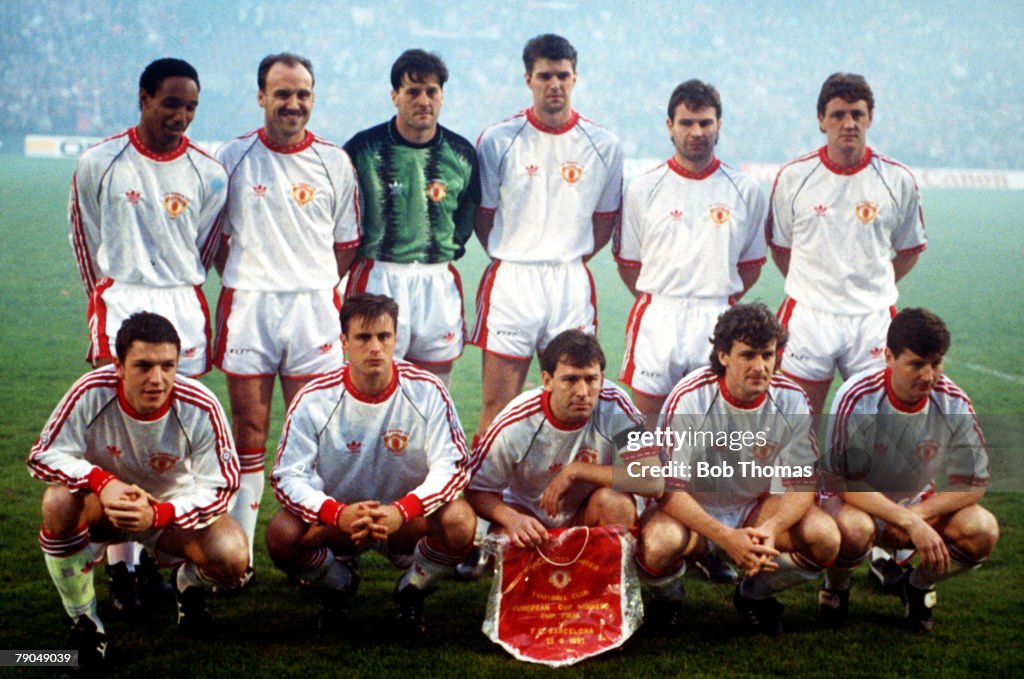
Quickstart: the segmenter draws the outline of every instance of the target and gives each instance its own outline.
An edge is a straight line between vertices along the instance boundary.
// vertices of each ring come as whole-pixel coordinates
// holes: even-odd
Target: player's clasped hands
[[[776,570],[778,565],[774,558],[779,555],[779,551],[775,548],[772,534],[760,528],[743,527],[728,531],[728,537],[721,541],[720,545],[727,553],[737,566],[745,570],[747,575],[751,577],[760,572],[770,572]]]
[[[400,528],[404,520],[398,509],[391,505],[382,505],[378,500],[366,500],[347,505],[338,516],[337,527],[344,533],[348,535],[355,545],[360,545],[386,539]]]
[[[143,489],[134,484],[127,484],[116,479],[109,482],[100,493],[100,500],[106,516],[117,529],[127,532],[138,532],[146,530],[152,526],[154,519],[154,511],[150,504],[150,497]]]

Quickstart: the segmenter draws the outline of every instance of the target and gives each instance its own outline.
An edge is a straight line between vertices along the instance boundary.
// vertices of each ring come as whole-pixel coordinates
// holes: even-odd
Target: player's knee
[[[1000,536],[998,521],[993,514],[979,505],[972,505],[966,532],[967,536],[963,548],[973,560],[980,561],[988,557],[994,550]]]
[[[841,544],[841,538],[840,531],[835,521],[825,513],[815,509],[810,512],[805,518],[802,532],[811,557],[818,563],[829,563],[835,560],[839,552]]]
[[[450,547],[458,550],[469,549],[472,545],[475,537],[477,517],[468,502],[460,498],[449,503],[442,509],[440,518],[442,535],[445,543]]]
[[[650,521],[642,528],[640,543],[640,547],[643,563],[652,570],[664,571],[683,558],[685,549],[689,540],[689,531],[681,524],[665,517],[660,520]]]
[[[249,557],[248,543],[245,533],[238,523],[229,516],[224,515],[208,528],[208,539],[204,540],[203,549],[207,562],[204,566],[218,574],[218,579],[226,583],[234,583],[239,581],[243,576],[248,565]]]
[[[851,558],[859,556],[865,553],[873,543],[876,535],[876,529],[873,519],[866,513],[847,504],[835,519],[840,535],[842,553]]]
[[[41,504],[42,524],[46,531],[53,535],[63,536],[71,533],[78,527],[82,513],[83,505],[82,499],[69,491],[66,487],[58,485],[50,485],[44,492]]]
[[[599,525],[612,525],[616,524],[623,525],[629,528],[636,524],[637,515],[635,502],[631,496],[614,491],[609,488],[599,488],[593,495],[590,500],[596,506]]]
[[[265,534],[265,538],[268,551],[273,562],[280,568],[291,561],[295,553],[295,549],[306,530],[305,524],[297,517],[282,508],[269,522]]]

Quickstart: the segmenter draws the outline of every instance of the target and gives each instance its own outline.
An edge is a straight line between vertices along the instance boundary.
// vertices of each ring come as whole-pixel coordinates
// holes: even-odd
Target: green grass
[[[835,634],[816,629],[813,587],[807,586],[783,593],[789,634],[778,640],[746,636],[729,600],[731,592],[688,577],[688,622],[677,639],[659,639],[638,634],[624,649],[561,671],[559,676],[863,676],[1017,676],[1024,660],[1023,495],[994,491],[984,501],[1001,521],[1002,539],[989,564],[979,572],[941,584],[937,631],[928,638],[902,629],[898,601],[875,594],[858,574],[850,627]],[[59,649],[65,644],[66,617],[45,570],[36,540],[42,485],[27,476],[23,460],[58,398],[86,368],[85,298],[66,236],[66,198],[72,163],[5,157],[0,174],[0,319],[0,649]],[[412,648],[390,642],[390,594],[397,572],[373,554],[362,560],[363,585],[353,608],[360,629],[350,638],[325,640],[312,635],[316,598],[289,586],[266,557],[261,527],[257,535],[257,584],[241,598],[211,602],[221,630],[216,639],[198,644],[177,637],[170,608],[138,623],[107,619],[113,646],[113,671],[119,676],[266,676],[497,675],[540,676],[550,670],[515,661],[481,634],[488,583],[445,583],[428,605],[430,627],[425,644]],[[936,310],[949,323],[954,339],[946,370],[972,397],[982,417],[999,416],[1012,424],[1024,414],[1024,371],[1019,360],[1024,321],[1019,307],[1024,283],[1024,240],[1017,224],[1024,207],[1024,192],[925,191],[924,197],[930,247],[901,287],[901,306],[922,305]],[[613,378],[619,368],[630,299],[606,251],[591,265],[599,288],[600,335]],[[471,433],[479,416],[480,352],[470,347],[455,368],[452,391],[465,427]],[[1021,467],[1021,438],[1011,426],[993,450],[993,470]],[[473,313],[473,294],[486,260],[476,245],[459,265],[467,289],[467,313]],[[781,300],[781,279],[770,264],[749,296],[775,308]],[[202,379],[227,403],[224,377],[215,371]],[[267,487],[262,523],[278,508]],[[278,402],[270,441],[277,439],[282,409]],[[216,300],[217,280],[207,283],[208,299]],[[106,583],[98,577],[101,602],[106,598]],[[1020,475],[1008,488],[1021,491]]]

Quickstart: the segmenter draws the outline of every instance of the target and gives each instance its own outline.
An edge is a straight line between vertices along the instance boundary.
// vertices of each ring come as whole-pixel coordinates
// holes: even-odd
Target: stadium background
[[[877,110],[868,143],[913,167],[921,183],[930,248],[901,287],[901,305],[929,305],[947,320],[955,337],[946,370],[973,398],[993,447],[994,491],[984,501],[1002,521],[1003,539],[986,569],[940,587],[939,629],[929,639],[898,628],[898,603],[872,593],[858,578],[851,628],[834,635],[815,630],[812,588],[785,594],[791,633],[781,640],[747,638],[728,602],[730,592],[688,578],[692,619],[677,640],[638,637],[619,652],[562,674],[764,675],[769,674],[892,676],[939,673],[951,676],[1008,676],[1022,661],[1022,473],[1024,377],[1020,359],[1024,274],[1022,95],[1024,11],[1018,3],[815,3],[511,1],[497,5],[463,2],[338,2],[288,6],[267,2],[8,1],[1,3],[0,194],[0,516],[0,649],[56,649],[64,644],[66,620],[35,543],[41,485],[27,478],[22,461],[51,409],[85,365],[85,299],[66,237],[66,199],[74,161],[22,158],[26,135],[101,137],[137,122],[137,74],[153,57],[178,55],[196,64],[204,87],[191,138],[219,141],[262,124],[255,102],[255,64],[267,52],[291,50],[310,56],[317,70],[317,99],[310,129],[339,142],[392,114],[387,71],[400,50],[417,45],[443,54],[451,73],[441,122],[468,137],[530,103],[519,54],[527,37],[550,30],[567,36],[581,52],[575,107],[621,136],[634,173],[670,155],[663,124],[666,97],[678,81],[697,76],[719,86],[725,107],[720,157],[769,181],[772,166],[821,144],[813,107],[821,81],[835,69],[862,72],[875,88]],[[540,673],[508,658],[480,634],[487,584],[448,584],[430,600],[428,644],[409,650],[386,640],[393,572],[378,559],[367,559],[357,615],[368,623],[349,640],[309,639],[316,603],[287,585],[257,546],[258,585],[241,599],[213,603],[224,630],[217,640],[198,645],[176,638],[170,609],[141,623],[110,622],[115,668],[120,674],[284,675],[345,671],[358,675]],[[600,334],[614,376],[619,367],[629,297],[606,250],[592,264],[599,288]],[[470,348],[455,369],[453,392],[464,425],[472,430],[479,411],[479,352]],[[485,256],[475,241],[459,266],[466,285],[468,321]],[[748,298],[778,306],[782,281],[770,263]],[[223,376],[215,371],[203,379],[226,402]],[[211,302],[219,289],[215,273],[205,288]],[[267,489],[263,521],[277,508]],[[273,437],[281,426],[278,402]]]

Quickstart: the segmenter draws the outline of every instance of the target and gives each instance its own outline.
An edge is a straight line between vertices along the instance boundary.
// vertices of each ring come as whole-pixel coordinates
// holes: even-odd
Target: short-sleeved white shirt
[[[927,243],[917,186],[911,173],[906,167],[868,148],[862,162],[851,168],[839,168],[828,159],[826,147],[784,165],[775,180],[766,227],[766,239],[772,248],[791,251],[789,268],[785,284],[786,295],[814,309],[831,313],[855,315],[868,313],[894,305],[898,296],[891,260],[895,254],[913,254],[924,250]]]
[[[216,153],[229,173],[229,190],[222,235],[229,239],[230,250],[223,274],[223,282],[226,287],[245,290],[276,292],[329,289],[337,285],[339,279],[334,251],[357,248],[360,241],[358,210],[358,188],[352,163],[343,149],[308,132],[302,142],[286,147],[277,146],[262,129],[237,138],[223,145]]]
[[[737,269],[748,266],[759,266],[766,261],[766,248],[762,230],[766,214],[766,202],[757,184],[745,175],[715,159],[707,170],[699,174],[690,173],[673,158],[632,180],[626,192],[622,224],[613,242],[613,252],[618,263],[628,267],[642,267],[636,284],[639,291],[661,296],[682,297],[726,298],[743,291],[743,285]]]
[[[615,214],[620,210],[623,160],[621,145],[617,137],[602,127],[574,112],[566,124],[558,128],[547,127],[538,120],[530,108],[485,130],[477,142],[477,153],[481,176],[482,197],[481,208],[494,212],[494,223],[485,249],[492,258],[521,263],[540,262],[571,262],[593,251],[593,214]]]

